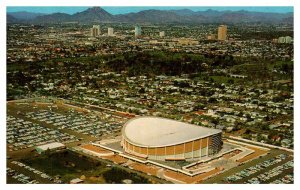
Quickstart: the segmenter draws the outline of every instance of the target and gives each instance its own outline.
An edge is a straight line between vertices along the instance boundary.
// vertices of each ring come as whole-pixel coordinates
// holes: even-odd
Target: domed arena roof
[[[159,147],[170,146],[187,142],[207,137],[216,134],[221,133],[221,130],[213,129],[208,128],[186,123],[174,120],[164,118],[156,117],[145,116],[141,117],[136,117],[128,121],[124,126],[122,130],[123,137],[129,142],[135,145],[143,147]]]

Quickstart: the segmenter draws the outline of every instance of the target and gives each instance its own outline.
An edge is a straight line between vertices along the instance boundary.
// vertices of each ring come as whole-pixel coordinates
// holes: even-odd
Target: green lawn
[[[40,170],[52,176],[60,175],[62,180],[67,183],[72,179],[79,177],[82,175],[91,176],[98,175],[105,171],[107,167],[102,163],[97,161],[67,150],[62,152],[50,154],[51,155],[42,155],[38,157],[27,159],[21,160],[32,167]]]
[[[131,179],[135,183],[149,183],[148,179],[133,172],[129,172],[119,168],[113,167],[107,167],[105,163],[99,161],[68,150],[62,152],[49,154],[50,155],[41,155],[37,157],[26,159],[20,161],[32,167],[44,172],[50,176],[54,176],[59,175],[64,183],[69,183],[70,179],[79,178],[83,175],[86,176],[85,183],[122,183],[122,180],[127,179]]]

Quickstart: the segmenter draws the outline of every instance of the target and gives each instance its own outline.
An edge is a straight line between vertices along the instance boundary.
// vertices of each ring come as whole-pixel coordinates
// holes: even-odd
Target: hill
[[[9,15],[14,17],[16,22],[26,22],[38,24],[61,23],[68,22],[91,23],[119,22],[130,23],[184,23],[200,24],[203,23],[222,23],[226,24],[247,23],[264,23],[277,24],[282,23],[293,24],[293,13],[275,13],[259,12],[243,11],[245,10],[237,11],[216,11],[211,9],[204,11],[193,11],[188,9],[174,10],[157,10],[153,9],[141,11],[136,13],[132,13],[113,15],[109,13],[100,7],[92,7],[84,11],[73,14],[60,13],[56,13],[45,15],[43,15],[25,12],[13,13],[6,13]],[[20,16],[25,14],[24,19]]]

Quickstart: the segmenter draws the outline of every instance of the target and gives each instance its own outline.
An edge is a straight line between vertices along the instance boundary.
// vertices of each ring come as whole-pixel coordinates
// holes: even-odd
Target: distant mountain
[[[189,16],[183,16],[179,15],[174,12],[170,11],[155,10],[151,9],[153,10],[149,10],[141,11],[137,13],[132,13],[120,15],[116,15],[115,18],[115,20],[123,22],[146,23],[144,22],[153,23],[188,23],[193,22],[193,19]]]
[[[289,17],[289,14],[275,13],[267,13],[257,12],[241,11],[238,11],[234,12],[230,12],[222,14],[221,18],[220,16],[220,21],[223,22],[228,22],[235,23],[246,22],[250,23],[252,22],[271,23],[281,23],[282,21],[282,19]]]
[[[33,23],[61,23],[66,22],[72,19],[72,16],[68,14],[64,13],[55,13],[51,14],[42,16],[39,16],[32,20],[30,21]]]
[[[17,23],[20,21],[11,15],[7,15],[7,23]]]
[[[9,12],[8,15],[10,15],[17,19],[22,20],[30,20],[34,19],[39,16],[45,15],[47,14],[41,13],[35,13],[23,11],[19,11],[21,12]]]
[[[112,15],[103,9],[99,7],[93,7],[81,12],[76,13],[72,15],[64,13],[55,13],[36,17],[36,18],[31,21],[33,23],[54,23],[73,22],[89,23],[96,22],[113,22],[114,19]]]
[[[294,22],[294,17],[292,16],[288,16],[290,17],[283,18],[282,21],[284,23],[293,24]]]
[[[218,11],[210,9],[209,9],[205,11],[199,11],[195,12],[195,15],[202,15],[206,17],[219,17],[227,13],[232,11]]]
[[[72,20],[82,22],[103,22],[112,21],[113,19],[113,15],[112,15],[103,9],[99,7],[92,7],[94,8],[89,8],[86,10],[82,12],[79,12],[73,15],[72,16]]]
[[[189,16],[194,15],[197,13],[189,9],[180,9],[178,10],[171,10],[169,11],[178,14],[176,15],[185,16]]]
[[[154,9],[141,11],[136,13],[132,13],[113,15],[109,13],[103,9],[99,7],[93,7],[81,12],[76,13],[71,15],[64,13],[55,13],[46,15],[32,16],[32,19],[22,19],[15,18],[14,22],[25,22],[45,24],[50,23],[60,23],[69,22],[90,23],[117,22],[134,23],[192,23],[196,24],[207,23],[222,23],[226,24],[243,23],[284,23],[293,24],[293,13],[273,13],[255,12],[240,10],[242,11],[217,11],[209,9],[205,11],[198,11],[196,12],[188,9],[174,10],[156,10]],[[13,16],[10,12],[8,15]],[[29,12],[25,14],[30,15]]]

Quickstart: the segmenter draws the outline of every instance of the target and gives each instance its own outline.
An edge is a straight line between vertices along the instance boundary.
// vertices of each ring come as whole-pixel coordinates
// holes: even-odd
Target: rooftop
[[[177,144],[187,142],[205,137],[219,133],[221,133],[221,130],[207,128],[178,121],[164,118],[154,117],[150,117],[137,117],[130,120],[125,124],[122,130],[125,137],[129,142],[138,146],[142,146],[155,147],[176,145]]]
[[[65,147],[65,145],[61,143],[57,142],[52,142],[54,143],[51,143],[39,146],[35,147],[38,149],[45,150],[49,149],[53,149],[63,147]]]

